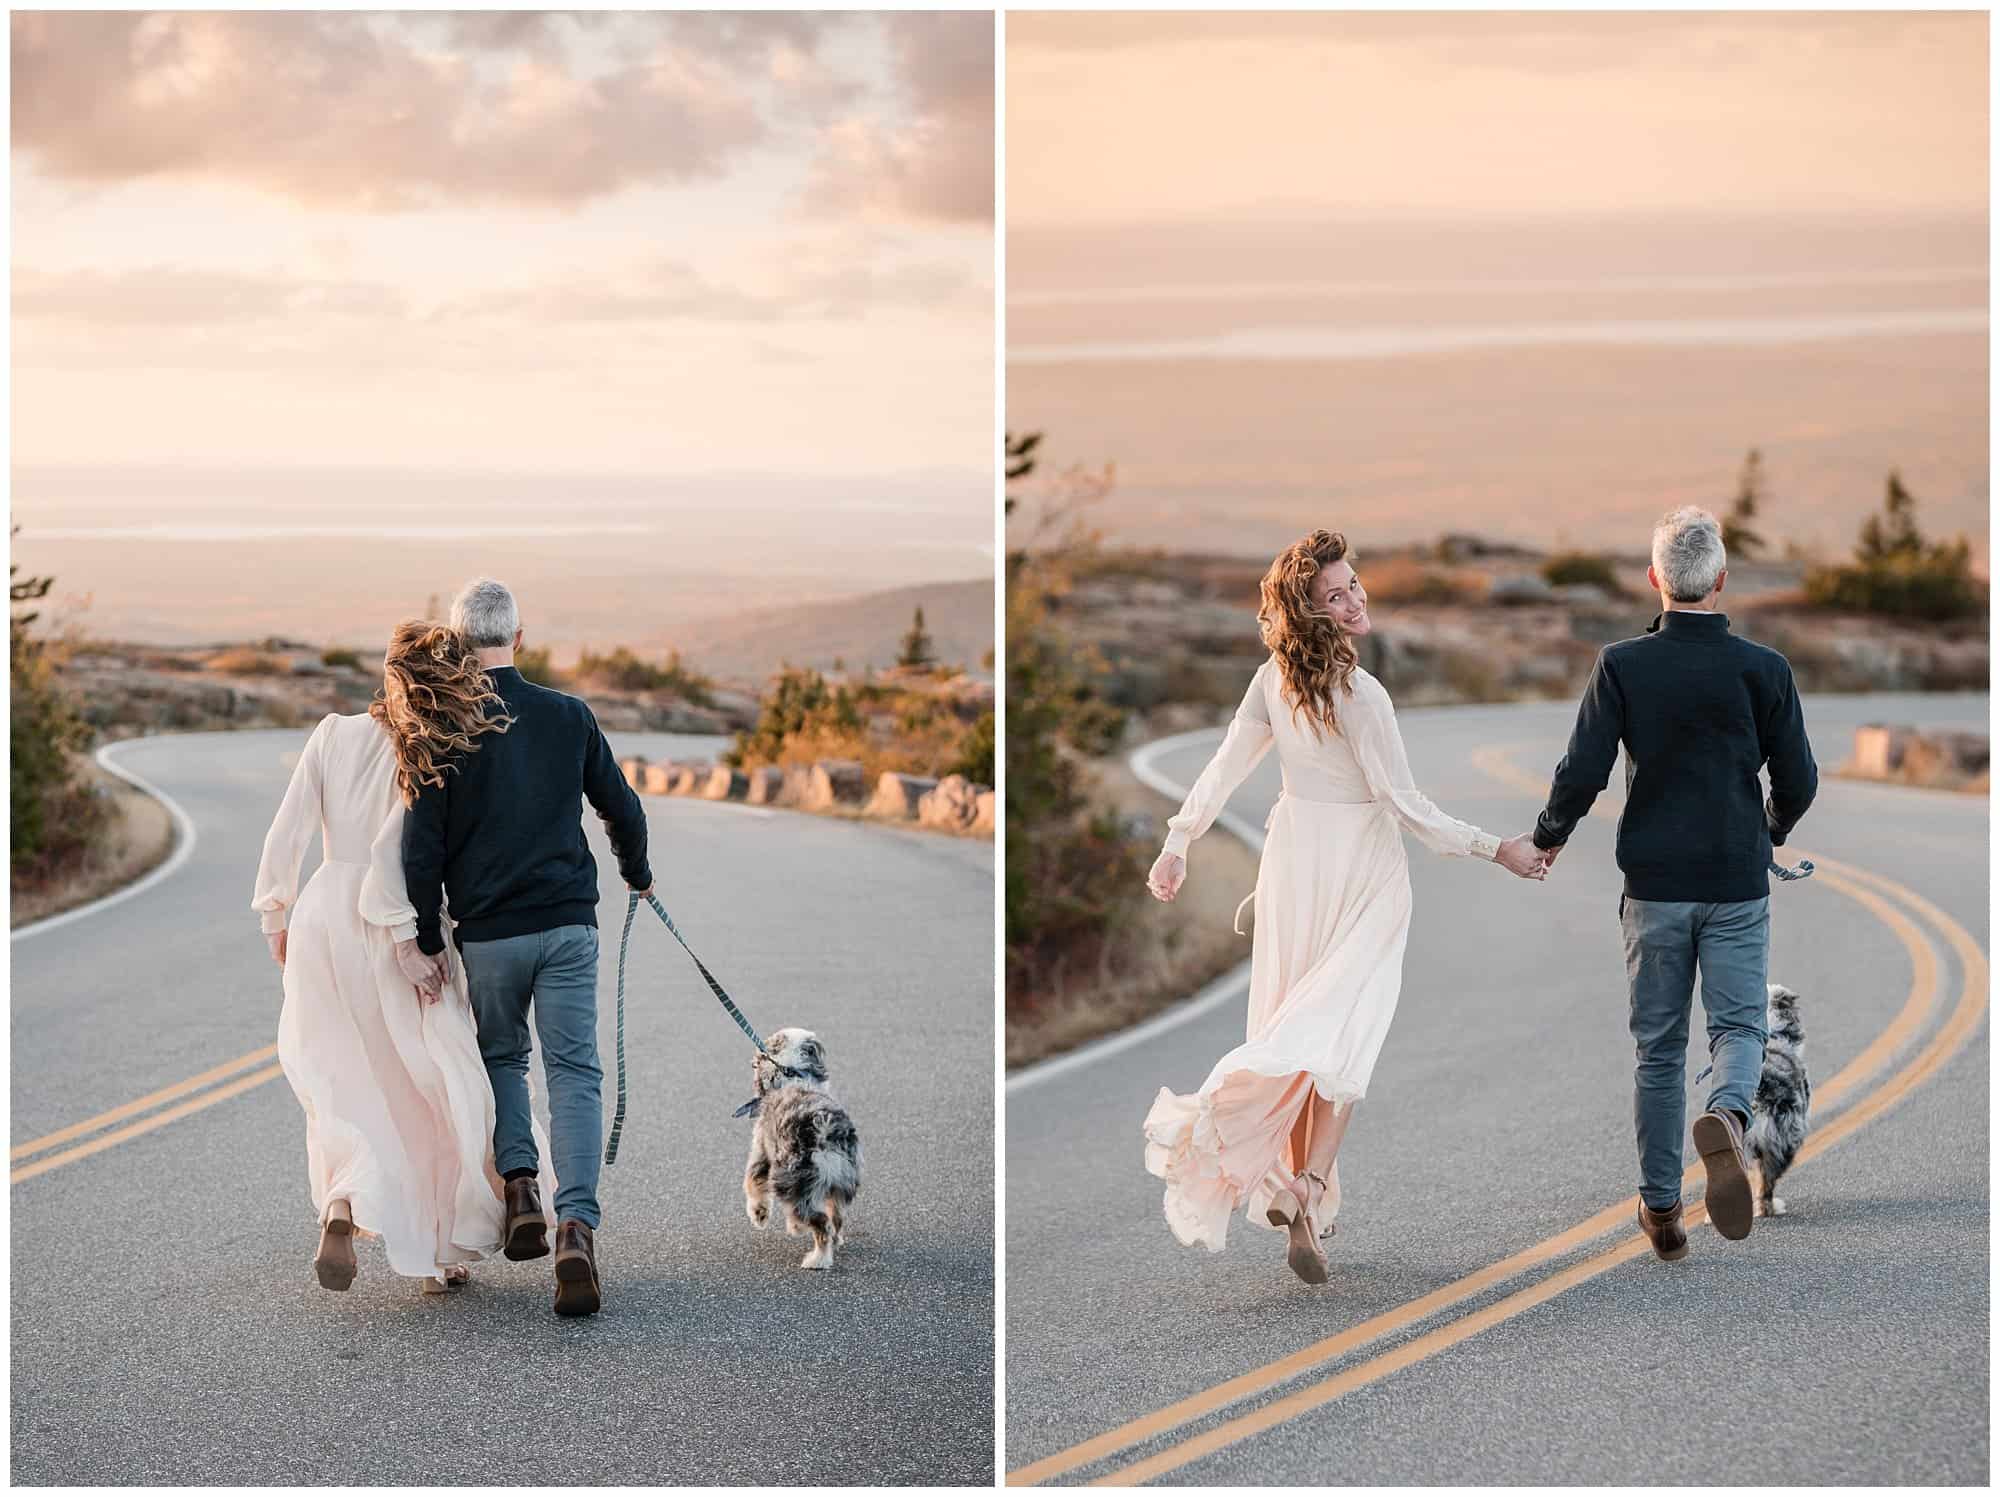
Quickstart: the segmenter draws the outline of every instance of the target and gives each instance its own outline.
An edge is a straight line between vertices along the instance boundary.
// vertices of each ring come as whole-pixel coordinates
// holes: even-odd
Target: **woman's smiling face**
[[[1368,634],[1372,627],[1367,610],[1366,594],[1352,566],[1344,559],[1321,568],[1314,576],[1310,585],[1310,594],[1316,611],[1327,615],[1352,635]]]

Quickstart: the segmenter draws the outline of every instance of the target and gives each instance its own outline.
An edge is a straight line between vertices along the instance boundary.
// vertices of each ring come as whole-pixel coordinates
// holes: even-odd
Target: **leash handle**
[[[604,1162],[607,1166],[615,1162],[627,1109],[627,1084],[625,1042],[625,998],[627,955],[638,898],[635,892],[629,901],[620,941],[616,1002],[616,1060],[617,1082],[615,1114],[606,1147]]]

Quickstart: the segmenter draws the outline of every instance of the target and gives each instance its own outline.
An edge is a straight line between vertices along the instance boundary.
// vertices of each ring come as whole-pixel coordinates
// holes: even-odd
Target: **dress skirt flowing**
[[[1314,1094],[1342,1109],[1362,1099],[1397,1009],[1412,911],[1409,865],[1401,833],[1408,828],[1436,850],[1458,856],[1491,856],[1496,839],[1443,814],[1414,788],[1386,692],[1361,670],[1338,735],[1315,734],[1286,710],[1269,664],[1258,672],[1226,740],[1170,825],[1167,852],[1180,852],[1212,822],[1223,801],[1275,741],[1286,785],[1270,814],[1255,894],[1252,958],[1245,1042],[1218,1060],[1197,1092],[1184,1094],[1161,1088],[1144,1123],[1146,1169],[1165,1181],[1165,1218],[1180,1243],[1223,1249],[1230,1215],[1240,1205],[1262,1227],[1270,1199],[1306,1165],[1291,1158],[1291,1131]],[[1339,1209],[1338,1173],[1328,1178],[1321,1225]]]
[[[347,1199],[358,1229],[381,1237],[391,1269],[405,1276],[431,1276],[442,1266],[476,1261],[498,1251],[503,1231],[502,1187],[490,1164],[494,1108],[460,965],[452,952],[453,978],[435,1005],[422,1004],[395,962],[393,936],[355,914],[366,867],[326,861],[302,890],[290,924],[278,1040],[279,1060],[305,1115],[308,1183],[315,1211],[322,1219],[328,1200]]]
[[[1245,1043],[1219,1059],[1198,1092],[1183,1095],[1162,1087],[1145,1124],[1147,1169],[1167,1181],[1166,1218],[1182,1244],[1222,1248],[1230,1212],[1240,1203],[1260,1226],[1275,1186],[1292,1176],[1278,1165],[1309,1092],[1343,1107],[1361,1099],[1395,1013],[1412,906],[1407,860],[1398,824],[1381,803],[1337,804],[1284,795],[1272,812],[1253,908],[1255,933]]]
[[[278,1045],[279,1062],[305,1115],[307,1176],[313,1207],[322,1222],[330,1200],[348,1200],[357,1232],[381,1238],[393,1272],[423,1278],[498,1253],[503,1235],[504,1188],[493,1164],[494,1100],[479,1046],[462,962],[447,939],[448,982],[436,1004],[424,1004],[395,961],[395,941],[415,937],[415,920],[401,872],[402,805],[394,787],[392,754],[386,732],[367,716],[331,715],[309,739],[266,841],[254,902],[267,932],[287,931]],[[297,880],[304,850],[317,836],[323,860],[301,890]],[[539,1122],[534,1129],[540,1159],[550,1158]],[[553,1200],[552,1182],[543,1170],[543,1201]]]

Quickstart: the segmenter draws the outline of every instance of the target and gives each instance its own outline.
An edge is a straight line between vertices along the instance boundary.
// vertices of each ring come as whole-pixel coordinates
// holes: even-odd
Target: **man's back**
[[[589,708],[582,701],[528,682],[511,666],[487,671],[513,722],[504,732],[481,735],[475,751],[458,754],[443,786],[425,786],[405,822],[403,855],[423,951],[442,950],[436,898],[440,881],[449,899],[458,942],[492,940],[577,924],[595,925],[599,876],[580,821],[585,797],[603,818],[627,884],[649,887],[644,809],[624,781]]]
[[[1562,844],[1604,784],[1618,746],[1627,752],[1627,799],[1618,827],[1617,858],[1628,896],[1641,900],[1727,902],[1767,897],[1769,856],[1812,802],[1818,781],[1792,673],[1782,654],[1730,633],[1727,615],[1699,610],[1668,610],[1644,635],[1615,643],[1601,652],[1535,839],[1542,847]],[[1770,764],[1772,795],[1767,806],[1757,776]]]

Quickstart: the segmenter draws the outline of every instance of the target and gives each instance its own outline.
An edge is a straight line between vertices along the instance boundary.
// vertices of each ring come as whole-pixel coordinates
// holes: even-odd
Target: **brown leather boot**
[[[588,1225],[572,1218],[558,1222],[554,1268],[556,1278],[555,1313],[565,1316],[581,1316],[595,1313],[600,1309],[601,1299],[594,1249],[594,1233]]]
[[[1638,1208],[1638,1224],[1651,1242],[1658,1257],[1665,1261],[1676,1261],[1684,1257],[1688,1250],[1688,1241],[1683,1223],[1683,1205],[1677,1201],[1669,1211],[1655,1212],[1641,1198]]]
[[[505,1205],[504,1256],[510,1260],[523,1261],[547,1255],[549,1251],[546,1222],[539,1198],[538,1181],[530,1176],[505,1182]]]
[[[1732,1241],[1748,1237],[1754,1221],[1754,1202],[1741,1125],[1732,1111],[1720,1109],[1703,1113],[1692,1125],[1693,1139],[1707,1173],[1705,1203],[1708,1215],[1720,1235]]]

